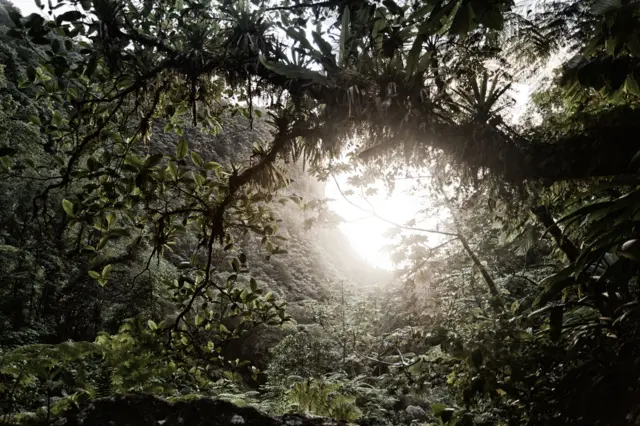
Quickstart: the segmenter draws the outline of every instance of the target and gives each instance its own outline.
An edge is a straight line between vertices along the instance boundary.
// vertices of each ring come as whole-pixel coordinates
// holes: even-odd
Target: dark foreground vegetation
[[[510,0],[102,0],[36,1],[43,15],[22,16],[13,3],[1,0],[0,23],[0,423],[50,425],[327,424],[310,415],[359,424],[496,425],[640,425],[640,154],[640,2],[633,0],[514,1]],[[345,172],[349,177],[341,195],[367,197],[409,178],[422,208],[409,223],[388,223],[395,274],[365,265],[350,248],[324,198],[324,183]],[[517,86],[536,82],[528,104],[513,102]],[[365,203],[359,206],[371,217],[378,214]]]

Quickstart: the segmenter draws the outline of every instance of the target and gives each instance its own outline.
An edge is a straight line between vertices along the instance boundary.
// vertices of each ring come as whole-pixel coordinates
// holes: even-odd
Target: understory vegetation
[[[0,0],[0,424],[48,425],[98,399],[137,393],[179,402],[207,396],[275,414],[300,413],[367,425],[640,425],[640,144],[640,2],[633,0],[491,1],[473,0],[34,0],[41,13],[25,16],[9,0]],[[327,183],[338,185],[340,195],[388,229],[388,250],[393,272],[364,263],[337,227],[341,220],[323,194]],[[417,204],[415,217],[403,224],[379,214],[368,200],[407,181]]]

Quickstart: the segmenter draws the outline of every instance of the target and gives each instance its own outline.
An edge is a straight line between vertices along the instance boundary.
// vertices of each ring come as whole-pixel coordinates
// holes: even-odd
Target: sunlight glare
[[[363,259],[375,267],[386,269],[394,269],[389,254],[384,248],[392,240],[384,235],[388,229],[395,227],[380,218],[402,225],[415,217],[422,207],[420,198],[409,193],[414,180],[402,180],[397,182],[395,190],[389,197],[382,184],[378,185],[378,191],[376,195],[365,198],[357,194],[347,196],[348,202],[339,191],[345,191],[350,187],[346,184],[347,176],[336,176],[338,186],[331,178],[327,183],[325,193],[327,198],[333,200],[329,204],[333,211],[343,218],[344,222],[339,225],[340,230],[344,233],[354,249]],[[361,207],[365,210],[369,210],[373,207],[377,217],[352,205],[351,202]]]

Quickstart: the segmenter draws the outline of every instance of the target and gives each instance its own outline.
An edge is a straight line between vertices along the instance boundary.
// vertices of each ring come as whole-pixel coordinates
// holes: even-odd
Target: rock
[[[419,406],[409,405],[405,410],[408,415],[413,419],[420,420],[425,419],[427,418],[427,414],[425,410],[421,407]]]
[[[53,426],[231,426],[235,425],[258,426],[346,426],[346,422],[340,422],[322,418],[308,417],[298,415],[270,416],[250,407],[239,407],[229,402],[204,397],[196,399],[174,402],[170,402],[153,396],[141,394],[133,394],[95,400],[88,405],[68,412],[65,417],[56,421]]]
[[[428,401],[410,394],[405,394],[398,396],[398,400],[394,403],[394,410],[399,411],[403,410],[411,406],[416,406],[421,408],[426,411],[430,411],[431,409],[430,405]]]

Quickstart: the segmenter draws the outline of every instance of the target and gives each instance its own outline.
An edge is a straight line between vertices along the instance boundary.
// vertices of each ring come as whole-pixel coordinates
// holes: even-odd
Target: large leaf
[[[261,55],[260,60],[261,64],[266,68],[278,74],[294,79],[298,79],[309,80],[325,86],[331,86],[330,82],[326,77],[319,73],[299,66],[268,61],[265,57]]]
[[[325,40],[319,32],[313,31],[312,36],[316,44],[320,49],[322,53],[325,57],[333,59],[333,49],[330,43]]]
[[[63,199],[62,204],[63,209],[69,216],[74,217],[75,215],[74,210],[74,206],[72,202],[66,199]]]
[[[286,29],[286,31],[289,36],[296,41],[307,51],[315,51],[311,44],[307,39],[303,31],[292,27]]]
[[[417,68],[424,41],[427,38],[422,34],[418,34],[415,39],[412,47],[407,57],[407,73],[409,76],[413,75]]]
[[[343,67],[346,63],[347,53],[347,43],[349,38],[350,30],[350,9],[347,7],[345,7],[343,13],[341,25],[341,29],[339,45],[339,65]]]
[[[462,2],[456,12],[449,29],[449,33],[456,35],[466,35],[469,31],[473,29],[474,25],[474,20],[475,14],[470,5],[465,2]]]
[[[555,298],[564,289],[576,284],[577,282],[573,275],[575,271],[575,267],[571,265],[561,271],[542,280],[540,284],[545,287],[534,303],[535,305],[540,306],[549,302]]]
[[[176,156],[179,160],[183,158],[187,155],[188,151],[188,143],[186,139],[185,138],[181,138],[178,143],[176,149]]]

